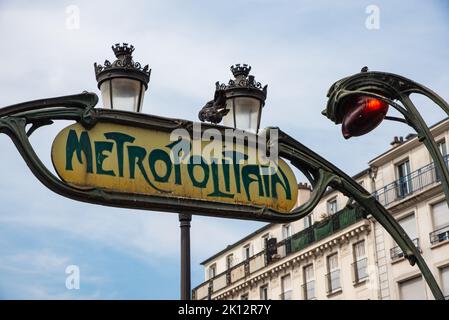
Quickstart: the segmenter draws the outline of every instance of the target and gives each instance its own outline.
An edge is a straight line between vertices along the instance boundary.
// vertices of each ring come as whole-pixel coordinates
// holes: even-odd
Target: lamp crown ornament
[[[121,45],[120,43],[116,43],[116,44],[112,46],[112,50],[113,50],[116,57],[119,58],[120,56],[127,55],[132,56],[132,54],[135,49],[133,45],[129,45],[128,43],[124,43]]]
[[[251,66],[250,66],[247,64],[235,64],[230,67],[231,71],[236,78],[243,75],[244,77],[248,77],[249,73],[251,70]]]

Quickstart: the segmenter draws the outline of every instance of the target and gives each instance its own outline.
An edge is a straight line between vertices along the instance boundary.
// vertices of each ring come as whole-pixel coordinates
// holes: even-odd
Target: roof
[[[227,246],[227,247],[200,263],[202,265],[204,265],[214,259],[221,255],[227,251],[245,242],[254,236],[268,229],[272,226],[276,224],[274,223],[268,223],[245,237],[232,244]]]
[[[417,141],[418,139],[417,135],[415,135],[397,146],[389,149],[377,156],[368,162],[368,163],[372,163],[375,162],[383,157],[388,154],[400,147],[406,144],[412,144],[412,143]],[[441,120],[429,127],[430,130],[432,130],[439,126],[445,122],[449,120],[449,117],[445,117],[445,118]]]

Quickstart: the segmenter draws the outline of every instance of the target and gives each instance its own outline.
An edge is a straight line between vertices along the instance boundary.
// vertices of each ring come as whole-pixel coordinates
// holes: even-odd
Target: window
[[[447,300],[448,298],[449,300],[449,266],[447,266],[440,269],[441,277],[441,288]]]
[[[260,287],[260,300],[268,300],[268,285],[265,285]]]
[[[267,245],[267,241],[270,237],[269,233],[265,234],[261,237],[262,244],[262,248],[265,249]]]
[[[399,289],[400,299],[403,300],[424,300],[428,297],[426,297],[425,289],[422,278],[421,276],[415,278],[407,280],[408,281],[399,282]]]
[[[241,295],[240,299],[243,300],[249,300],[249,294],[247,293],[242,295]]]
[[[303,269],[303,283],[304,281],[303,288],[303,292],[304,300],[308,300],[316,298],[315,297],[315,286],[314,275],[313,264],[312,264],[305,266]]]
[[[416,226],[415,216],[416,215],[412,214],[398,220],[398,222],[400,225],[411,239],[412,239],[414,243],[417,248],[419,247],[419,243],[418,234]],[[390,255],[392,260],[395,260],[404,256],[403,252],[397,244],[395,244],[397,245],[390,250]]]
[[[398,179],[398,195],[399,197],[403,197],[407,195],[412,192],[412,186],[410,176],[410,164],[409,160],[407,160],[397,165]]]
[[[327,266],[328,270],[327,279],[327,290],[328,294],[329,294],[333,293],[341,289],[340,282],[340,271],[338,267],[338,257],[337,252],[333,254],[328,256],[327,259]]]
[[[446,159],[447,153],[447,149],[445,140],[444,139],[438,142],[437,141],[437,146],[444,159],[446,163],[446,166],[448,166],[448,159]],[[441,181],[441,174],[439,173],[437,168],[434,168],[436,177],[436,181]]]
[[[304,219],[304,227],[305,229],[311,227],[313,223],[313,216],[314,215],[311,214],[307,215]]]
[[[440,141],[437,144],[438,148],[443,156],[447,155],[447,149],[445,140],[444,139]]]
[[[335,198],[331,200],[330,199],[327,203],[327,206],[328,214],[331,215],[336,213],[338,208],[337,207],[337,199]]]
[[[433,225],[434,229],[438,229],[446,226],[449,225],[449,209],[446,201],[445,200],[440,202],[433,205],[432,206],[432,211]]]
[[[286,275],[281,278],[281,288],[282,292],[281,296],[281,300],[291,300],[291,291],[292,293],[291,286],[291,278],[290,274]]]
[[[246,260],[250,258],[251,256],[251,246],[252,245],[248,244],[243,247],[243,256],[244,260]]]
[[[412,240],[418,238],[418,235],[416,225],[415,216],[416,215],[412,214],[400,219],[399,218],[398,222]]]
[[[442,201],[433,205],[432,206],[432,210],[433,229],[434,231],[430,233],[430,240],[432,244],[438,243],[449,239],[449,209],[446,201]]]
[[[287,224],[282,226],[282,233],[283,239],[287,239],[287,238],[291,237],[292,233],[292,228],[290,224]]]
[[[230,254],[226,256],[226,265],[227,269],[228,269],[232,268],[233,264],[234,257],[233,254]]]
[[[209,269],[209,279],[211,279],[215,277],[216,275],[216,264],[214,264],[210,266]]]
[[[359,283],[364,280],[368,277],[367,270],[367,259],[365,251],[365,241],[360,241],[353,245],[354,262],[353,267],[354,277],[354,281],[355,283]]]

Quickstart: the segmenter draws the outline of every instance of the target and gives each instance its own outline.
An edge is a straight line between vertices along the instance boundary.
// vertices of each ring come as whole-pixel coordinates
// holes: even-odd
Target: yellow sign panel
[[[260,206],[265,206],[287,214],[296,204],[297,194],[297,182],[292,170],[283,160],[279,159],[275,170],[266,170],[268,166],[260,164],[260,161],[250,161],[248,155],[252,150],[247,146],[242,150],[227,149],[222,142],[201,141],[196,149],[195,143],[184,139],[173,140],[169,132],[141,128],[109,123],[99,123],[89,130],[77,123],[65,128],[58,134],[53,143],[51,156],[56,171],[63,181],[77,187],[95,187],[122,193],[164,196],[174,198],[183,198]],[[226,151],[215,152],[217,146]]]

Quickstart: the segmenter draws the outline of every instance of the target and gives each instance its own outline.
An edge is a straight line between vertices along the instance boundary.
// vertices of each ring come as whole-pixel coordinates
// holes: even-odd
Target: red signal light
[[[344,113],[342,123],[342,133],[345,139],[349,139],[350,137],[363,135],[371,131],[381,123],[387,114],[389,105],[385,102],[376,98],[365,96],[355,96],[347,99],[343,104],[342,109]]]

